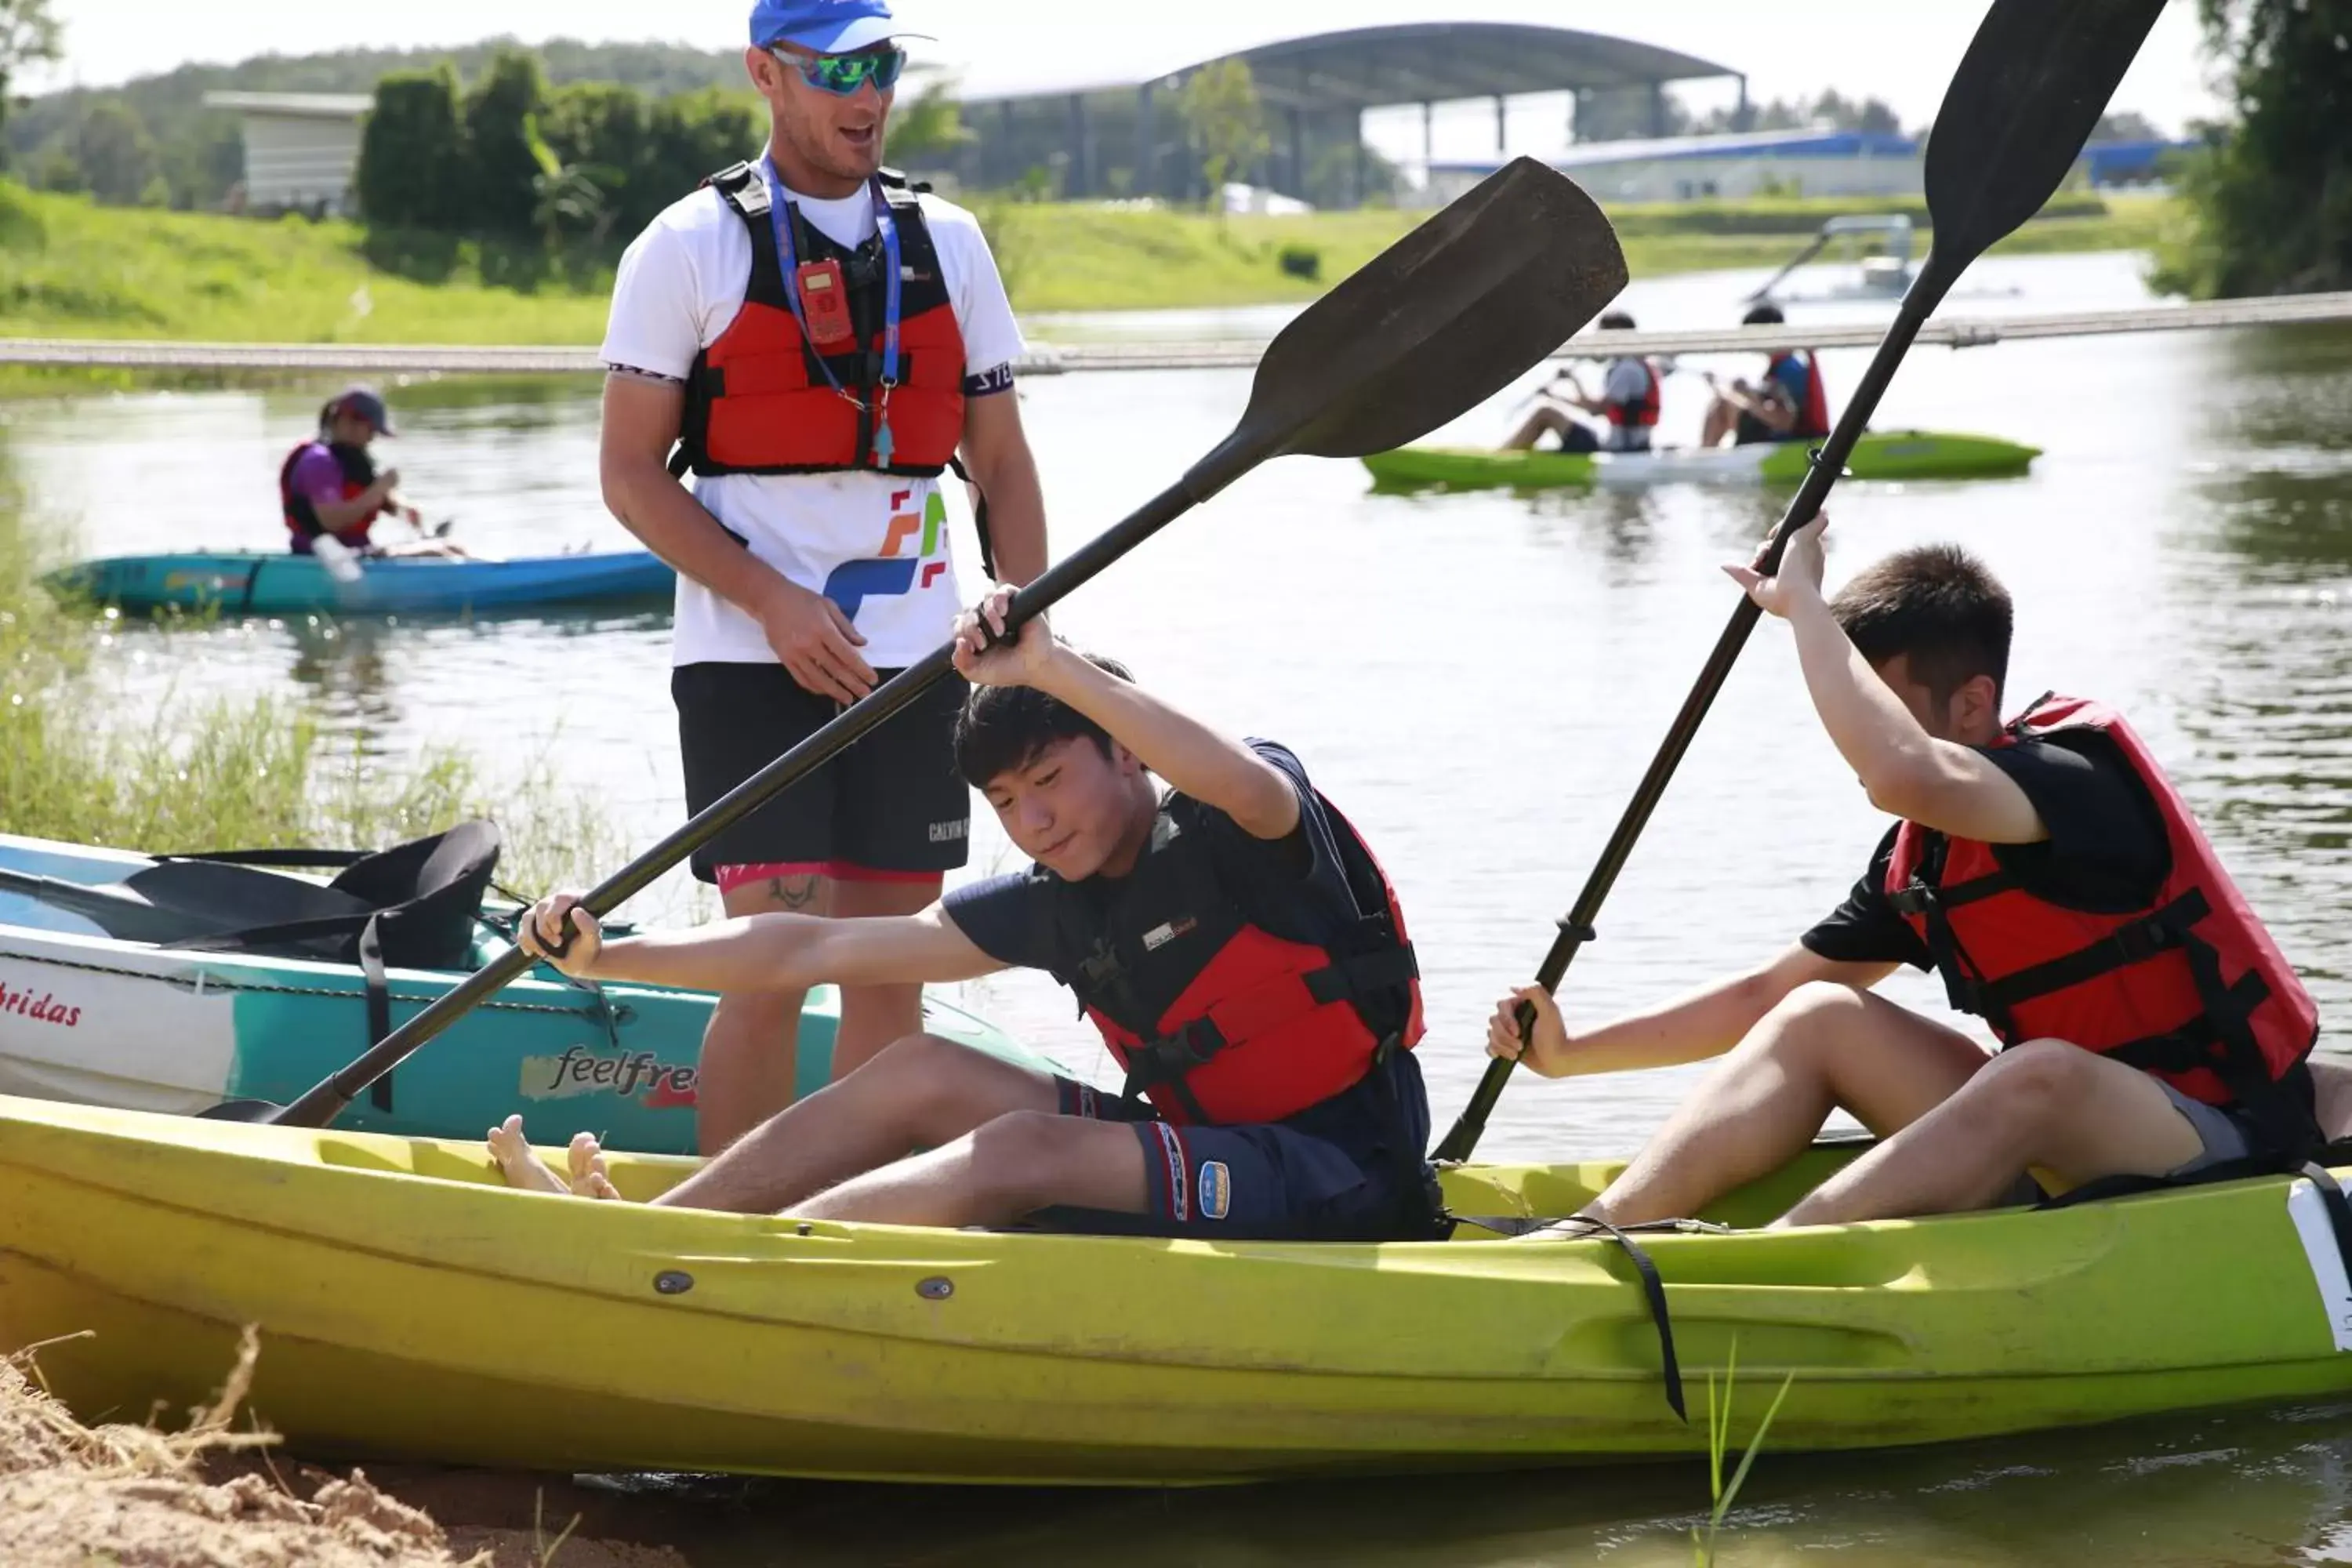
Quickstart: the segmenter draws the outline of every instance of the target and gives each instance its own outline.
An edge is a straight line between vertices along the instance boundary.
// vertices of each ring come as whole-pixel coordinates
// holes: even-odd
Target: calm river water
[[[1732,489],[1524,499],[1374,497],[1356,465],[1289,458],[1262,470],[1084,590],[1056,617],[1066,635],[1125,658],[1151,686],[1223,726],[1289,742],[1379,849],[1398,884],[1423,952],[1433,1030],[1423,1056],[1441,1126],[1470,1091],[1493,999],[1532,972],[1737,597],[1717,563],[1745,555],[1779,514],[1774,499]],[[2012,695],[2063,687],[2120,704],[2171,765],[2252,896],[2336,1018],[2352,1017],[2342,933],[2352,896],[2352,329],[2304,328],[2034,342],[1912,354],[1875,423],[1985,431],[2046,447],[2031,478],[1991,483],[1843,487],[1832,500],[1832,579],[1921,541],[1965,542],[2009,582],[2021,608]],[[1761,1463],[1725,1561],[1770,1562],[1806,1548],[1865,1561],[2171,1563],[2352,1562],[2352,1408],[2231,1415],[1931,1453]],[[1429,1488],[1357,1487],[1194,1497],[982,1498],[788,1487],[734,1489],[692,1512],[710,1562],[1082,1560],[1108,1553],[1144,1563],[1685,1561],[1704,1472],[1676,1468]],[[339,733],[389,754],[450,742],[517,773],[542,758],[604,804],[640,846],[680,817],[665,616],[417,625],[236,625],[193,637],[124,637],[100,677],[136,695],[300,690]],[[1785,636],[1769,622],[1755,637],[1622,879],[1564,994],[1572,1017],[1594,1019],[1774,952],[1843,896],[1883,827],[1811,719]],[[0,435],[41,512],[74,526],[89,554],[204,545],[275,548],[274,465],[307,426],[316,395],[234,391],[25,405],[0,414]],[[508,390],[414,387],[396,392],[408,488],[486,551],[626,545],[594,490],[595,389],[582,381]],[[1022,394],[1064,551],[1153,494],[1225,433],[1248,395],[1246,372],[1034,377]],[[1512,1088],[1481,1153],[1521,1158],[1628,1152],[1691,1080],[1691,1070]],[[2111,307],[2146,300],[2135,257],[1990,261],[1946,308],[1952,314]],[[968,987],[967,1001],[1077,1068],[1108,1077],[1109,1064],[1050,984],[1017,976]],[[1637,284],[1626,301],[1646,328],[1723,324],[1760,272]],[[1038,336],[1269,331],[1281,311],[1039,323]],[[1669,379],[1666,432],[1687,440],[1705,397],[1696,374]],[[1496,439],[1517,407],[1516,392],[1461,420],[1447,438]],[[971,876],[1011,866],[1013,853],[982,811]],[[1829,303],[1791,311],[1797,321],[1883,318],[1886,306]],[[692,903],[675,879],[646,898],[644,918],[683,918]],[[1832,397],[1860,376],[1864,353],[1825,354]],[[1930,1006],[1939,988],[1906,977],[1892,994]]]

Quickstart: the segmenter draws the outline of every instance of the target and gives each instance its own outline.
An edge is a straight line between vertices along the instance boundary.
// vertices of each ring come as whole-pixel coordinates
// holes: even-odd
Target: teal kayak
[[[1366,456],[1362,460],[1381,489],[1516,489],[1638,487],[1665,483],[1756,484],[1792,488],[1801,483],[1810,464],[1811,443],[1786,442],[1706,448],[1664,448],[1639,454],[1582,454],[1552,450],[1516,451],[1414,446]],[[1851,478],[1868,480],[1967,479],[2013,477],[2026,473],[2041,450],[1996,437],[1944,432],[1903,430],[1866,432],[1845,465]]]
[[[49,574],[51,586],[138,614],[168,607],[263,615],[326,611],[343,614],[481,612],[549,605],[665,601],[675,592],[675,574],[651,552],[636,551],[490,560],[409,557],[365,559],[357,583],[338,583],[317,558],[290,553],[219,552],[120,556],[89,561]]]
[[[209,951],[167,945],[175,929],[200,940],[207,931],[304,916],[317,879],[0,835],[0,1093],[186,1115],[237,1097],[288,1102],[362,1053],[373,1042],[367,978],[361,966],[260,936]],[[475,1139],[504,1115],[520,1110],[535,1130],[593,1130],[616,1150],[694,1152],[698,1051],[716,998],[705,993],[627,984],[583,985],[541,964],[460,1019],[337,1119],[338,1128],[415,1136]],[[383,976],[390,1026],[397,1026],[506,951],[515,905],[493,900],[471,914],[457,963],[436,968],[390,967]],[[797,1092],[807,1095],[829,1082],[839,995],[830,987],[811,992],[798,1031]],[[1058,1071],[985,1022],[936,996],[925,998],[925,1028],[1008,1059]],[[273,904],[271,881],[294,884],[295,903]]]

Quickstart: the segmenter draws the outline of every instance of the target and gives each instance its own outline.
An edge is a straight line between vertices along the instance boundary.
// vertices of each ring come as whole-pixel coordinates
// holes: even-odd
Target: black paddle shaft
[[[1254,380],[1250,403],[1233,433],[1171,487],[1018,592],[1005,618],[1008,636],[1163,528],[1269,458],[1286,454],[1354,458],[1413,439],[1483,402],[1555,351],[1623,289],[1628,277],[1613,230],[1591,199],[1559,173],[1524,157],[1513,162],[1391,247],[1301,314],[1269,346]],[[587,893],[582,903],[603,917],[760,805],[893,717],[952,668],[951,647],[945,645],[893,678]],[[249,1100],[215,1107],[210,1116],[307,1126],[325,1125],[371,1083],[532,964],[519,946],[442,995],[348,1066],[283,1110]]]
[[[1756,564],[1767,576],[1777,570],[1790,534],[1812,521],[1921,327],[1976,256],[2040,210],[2064,177],[2161,10],[2165,0],[1994,0],[1945,97],[1928,148],[1925,186],[1935,234],[1930,253],[1858,386]],[[1743,595],[1545,958],[1537,981],[1554,993],[1583,943],[1593,938],[1599,911],[1762,612]],[[1440,1161],[1463,1162],[1471,1156],[1516,1064],[1497,1058],[1489,1063],[1467,1107],[1433,1153]],[[1533,1022],[1533,1005],[1522,1002],[1514,1015],[1523,1041]]]

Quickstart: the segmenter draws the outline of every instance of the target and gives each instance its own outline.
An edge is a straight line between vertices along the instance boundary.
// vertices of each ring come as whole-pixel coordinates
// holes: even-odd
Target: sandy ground
[[[273,1454],[274,1438],[237,1427],[236,1411],[250,1380],[251,1341],[213,1408],[196,1412],[182,1431],[128,1426],[85,1427],[40,1387],[37,1353],[0,1361],[0,1535],[10,1568],[77,1568],[98,1562],[131,1568],[689,1568],[674,1549],[593,1538],[596,1501],[562,1482],[469,1472],[333,1473]]]

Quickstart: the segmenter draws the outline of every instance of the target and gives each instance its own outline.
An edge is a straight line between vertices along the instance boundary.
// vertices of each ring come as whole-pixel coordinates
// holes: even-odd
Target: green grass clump
[[[154,852],[302,846],[373,848],[440,830],[468,816],[491,816],[505,831],[501,881],[525,892],[590,881],[625,858],[620,835],[591,798],[562,787],[543,757],[513,784],[492,789],[476,761],[446,747],[395,759],[331,742],[312,715],[291,699],[212,697],[187,702],[173,693],[126,703],[109,691],[100,657],[124,628],[113,614],[56,600],[35,581],[38,561],[55,549],[37,536],[0,474],[0,832]]]

